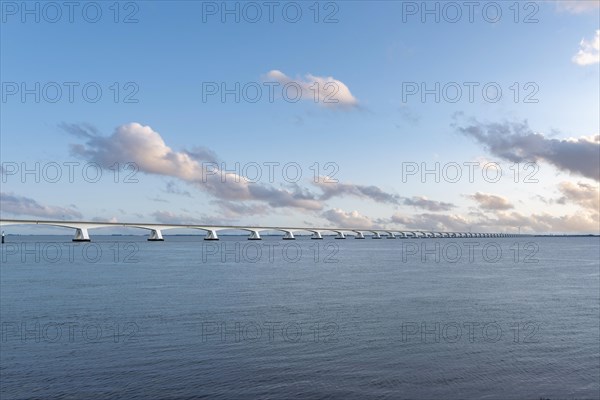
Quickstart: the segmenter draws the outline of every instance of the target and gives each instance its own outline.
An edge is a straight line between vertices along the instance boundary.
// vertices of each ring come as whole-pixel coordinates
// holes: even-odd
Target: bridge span
[[[365,239],[368,235],[373,239],[398,239],[417,238],[421,239],[432,238],[480,238],[525,236],[517,234],[473,232],[442,232],[396,229],[356,228],[324,227],[256,226],[252,225],[238,226],[183,224],[131,223],[84,221],[0,219],[0,227],[8,226],[31,225],[51,226],[67,228],[75,230],[73,242],[87,242],[91,241],[89,230],[93,229],[110,227],[117,228],[135,228],[149,231],[148,241],[164,241],[162,232],[171,229],[193,229],[205,232],[204,240],[219,240],[218,231],[248,231],[248,240],[261,240],[261,232],[280,232],[283,240],[295,240],[294,233],[305,232],[311,235],[311,239],[323,239],[324,234],[334,235],[334,239],[346,239],[348,234],[356,239]]]

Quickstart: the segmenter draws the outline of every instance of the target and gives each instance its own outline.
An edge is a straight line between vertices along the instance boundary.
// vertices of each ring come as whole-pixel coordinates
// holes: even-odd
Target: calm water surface
[[[72,244],[67,236],[8,236],[2,250],[0,273],[0,316],[2,333],[0,357],[1,399],[21,398],[274,398],[541,399],[595,399],[600,397],[600,247],[598,238],[537,238],[390,240],[311,240],[302,237],[293,242],[266,236],[262,242],[248,242],[242,237],[224,237],[218,242],[204,242],[197,236],[167,236],[165,242],[152,243],[139,236],[96,236],[92,244]]]

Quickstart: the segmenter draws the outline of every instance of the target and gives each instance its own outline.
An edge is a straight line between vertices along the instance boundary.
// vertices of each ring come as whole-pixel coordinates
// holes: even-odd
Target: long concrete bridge
[[[283,240],[295,240],[294,233],[301,232],[309,233],[312,239],[323,239],[323,235],[328,233],[335,235],[335,239],[346,239],[347,235],[351,235],[356,239],[364,239],[369,235],[372,239],[421,238],[450,238],[505,237],[524,236],[524,235],[500,233],[446,232],[414,230],[348,228],[287,227],[283,226],[276,227],[204,225],[163,224],[147,223],[128,223],[106,222],[75,221],[23,220],[13,219],[0,219],[0,226],[31,225],[51,226],[69,228],[75,230],[73,242],[90,242],[89,230],[93,229],[110,227],[117,228],[136,228],[149,231],[148,241],[164,241],[162,232],[171,229],[194,229],[206,232],[204,240],[219,240],[217,232],[224,231],[248,231],[248,240],[261,240],[260,232],[281,232]]]

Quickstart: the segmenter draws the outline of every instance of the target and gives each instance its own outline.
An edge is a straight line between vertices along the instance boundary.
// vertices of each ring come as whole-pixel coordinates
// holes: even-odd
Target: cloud
[[[580,48],[577,54],[573,55],[572,61],[580,66],[584,66],[596,64],[600,62],[600,30],[596,30],[595,36],[592,40],[588,40],[582,39],[580,43]]]
[[[247,186],[250,194],[250,199],[260,200],[266,202],[272,207],[276,208],[283,207],[291,207],[313,211],[322,209],[323,205],[309,190],[302,188],[296,184],[290,184],[290,190],[267,187],[263,185],[252,184]]]
[[[197,146],[186,152],[191,157],[196,160],[202,160],[209,163],[215,163],[219,164],[220,162],[219,158],[213,150],[202,146]]]
[[[399,224],[408,229],[423,230],[446,231],[451,231],[464,232],[468,231],[471,226],[470,222],[462,216],[458,215],[434,214],[427,213],[412,215],[406,215],[397,213],[390,218],[390,222],[395,225]]]
[[[335,226],[338,227],[358,228],[365,229],[374,228],[374,222],[369,218],[360,214],[358,211],[353,211],[347,212],[337,208],[333,208],[326,211],[321,215]]]
[[[419,114],[411,110],[408,106],[404,105],[400,105],[399,112],[401,119],[413,125],[417,125],[421,118]]]
[[[501,232],[506,231],[515,233],[520,226],[522,233],[554,233],[567,232],[571,233],[592,232],[598,233],[600,221],[597,213],[578,213],[570,215],[555,216],[547,213],[525,215],[517,212],[498,211],[490,215],[480,213],[469,216],[425,213],[413,215],[394,214],[389,220],[394,229],[398,229],[398,225],[407,229],[459,232]]]
[[[486,124],[475,121],[470,125],[457,128],[460,133],[474,138],[480,143],[486,146],[491,153],[512,162],[535,162],[539,160],[543,160],[555,166],[561,170],[580,175],[596,180],[600,180],[600,135],[565,139],[550,139],[540,133],[533,132],[526,121],[519,123],[515,122],[493,123]]]
[[[521,227],[522,232],[526,231],[539,233],[562,232],[570,232],[574,233],[581,232],[598,232],[600,222],[598,218],[598,214],[588,213],[579,213],[568,215],[557,216],[546,213],[525,215],[517,212],[499,212],[492,218],[485,220],[480,220],[476,223],[489,227],[488,229],[495,227],[498,229],[504,228],[513,230],[517,227]]]
[[[221,212],[221,216],[226,219],[236,219],[240,217],[248,216],[253,215],[264,215],[268,213],[268,209],[266,206],[259,204],[246,204],[237,202],[220,201],[216,202],[212,202],[220,208]]]
[[[86,138],[91,138],[100,134],[96,128],[90,124],[85,123],[73,124],[62,122],[58,127],[69,133],[75,136]]]
[[[216,219],[208,218],[199,218],[188,213],[178,214],[168,211],[155,211],[152,215],[158,223],[168,224],[185,225],[206,225],[215,224],[219,225],[222,224],[222,221]]]
[[[304,79],[292,79],[282,72],[278,70],[271,70],[266,75],[265,80],[271,82],[277,82],[282,85],[288,85],[289,91],[287,95],[290,99],[294,99],[297,95],[291,87],[296,87],[298,91],[301,99],[315,102],[324,107],[341,109],[346,108],[346,109],[353,108],[358,106],[358,101],[352,94],[346,84],[332,77],[323,77],[307,74]]]
[[[1,192],[0,195],[0,209],[3,213],[7,213],[17,215],[22,215],[54,219],[82,219],[82,214],[76,210],[71,208],[66,208],[55,206],[46,206],[39,203],[35,199],[17,195],[13,193]]]
[[[180,189],[174,181],[170,181],[166,183],[165,193],[166,193],[184,196],[185,197],[192,197],[190,192]]]
[[[114,216],[108,219],[101,217],[96,217],[92,218],[92,221],[98,222],[102,222],[117,223],[119,222],[117,218],[117,217]]]
[[[600,208],[600,194],[599,187],[581,182],[574,183],[566,181],[559,184],[559,190],[562,194],[562,197],[557,200],[557,203],[562,204],[576,204],[591,212],[598,213]]]
[[[415,207],[424,209],[430,211],[448,211],[456,206],[451,203],[442,202],[438,201],[430,200],[423,196],[412,196],[414,197],[404,199],[403,204]]]
[[[144,126],[138,123],[130,123],[118,127],[111,136],[100,136],[92,132],[77,135],[87,139],[86,143],[71,145],[74,154],[108,167],[116,162],[123,163],[134,162],[141,172],[178,178],[218,199],[229,201],[256,201],[266,203],[273,207],[290,207],[308,210],[322,210],[322,204],[313,194],[294,185],[288,190],[250,182],[242,176],[229,172],[221,171],[213,161],[216,157],[211,151],[176,151],[167,146],[160,134],[148,126]]]
[[[344,183],[326,181],[326,177],[321,177],[313,184],[320,188],[323,193],[320,198],[322,200],[327,200],[336,197],[349,195],[361,198],[367,198],[380,203],[399,204],[400,196],[386,192],[376,186],[370,185],[344,184]]]
[[[148,199],[155,202],[168,203],[169,203],[169,201],[160,197],[161,196],[156,196],[154,197],[148,197]]]
[[[515,207],[509,202],[509,200],[501,196],[477,192],[475,194],[467,196],[476,201],[481,209],[494,211],[511,209]]]
[[[597,0],[558,0],[557,3],[557,7],[559,11],[563,11],[575,14],[585,13],[586,12],[598,10],[600,7],[600,2]]]

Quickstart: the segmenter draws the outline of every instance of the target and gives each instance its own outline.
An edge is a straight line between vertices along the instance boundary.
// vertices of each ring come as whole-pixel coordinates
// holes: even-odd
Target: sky
[[[1,218],[197,224],[339,227],[458,231],[552,233],[599,233],[600,128],[599,99],[600,1],[565,1],[515,2],[310,1],[278,2],[125,1],[121,2],[1,2],[0,59],[0,153],[2,168],[0,211]]]

